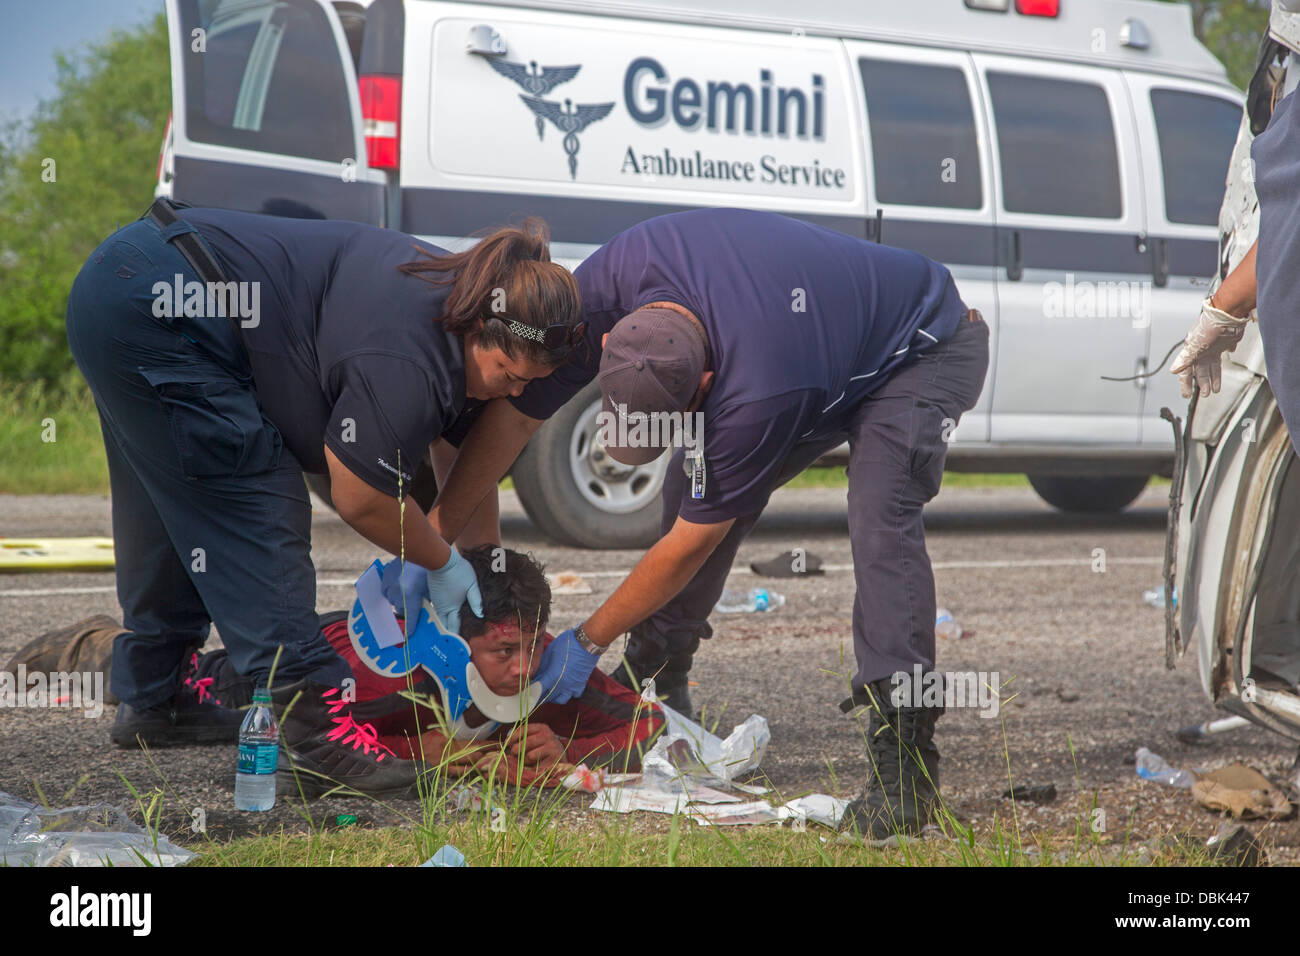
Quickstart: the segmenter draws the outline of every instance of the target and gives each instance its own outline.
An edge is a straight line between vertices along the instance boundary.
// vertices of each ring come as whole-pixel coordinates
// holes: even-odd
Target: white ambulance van
[[[1181,406],[1175,378],[1167,373],[1125,381],[1156,366],[1194,320],[1216,263],[1218,208],[1243,102],[1216,59],[1195,39],[1188,7],[1142,0],[804,0],[694,0],[687,8],[624,0],[515,0],[482,4],[432,0],[169,0],[174,114],[160,164],[159,193],[194,204],[287,215],[353,219],[398,228],[454,249],[485,227],[537,214],[550,222],[556,258],[572,267],[615,233],[654,215],[697,207],[738,206],[769,210],[928,255],[951,268],[966,303],[982,311],[992,330],[992,361],[983,396],[952,436],[951,469],[1025,472],[1044,499],[1067,510],[1119,510],[1136,498],[1151,475],[1171,473],[1174,436],[1158,409]],[[633,547],[656,538],[664,460],[642,468],[617,466],[597,442],[595,383],[539,430],[513,472],[520,499],[537,525],[561,542],[596,547]]]

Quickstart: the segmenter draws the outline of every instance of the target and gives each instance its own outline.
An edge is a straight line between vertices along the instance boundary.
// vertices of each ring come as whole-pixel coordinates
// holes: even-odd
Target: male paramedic
[[[450,541],[521,447],[529,432],[598,374],[607,413],[637,421],[665,413],[702,412],[702,445],[675,450],[666,474],[662,536],[596,613],[548,646],[537,678],[556,702],[581,691],[600,653],[619,635],[630,631],[625,662],[630,684],[653,674],[670,707],[688,712],[687,674],[739,546],[775,489],[844,440],[850,444],[848,521],[857,585],[852,625],[857,669],[851,703],[869,706],[871,781],[846,815],[844,824],[879,842],[922,829],[938,806],[938,753],[932,735],[941,709],[894,701],[894,674],[934,670],[935,585],[924,539],[921,508],[939,492],[949,434],[980,394],[988,365],[988,330],[978,313],[965,307],[947,269],[928,258],[773,214],[736,209],[712,209],[667,215],[641,223],[613,238],[576,269],[589,349],[491,412],[495,441],[490,448],[480,420],[467,436],[430,519]],[[608,453],[629,465],[652,461],[662,449],[609,445]],[[655,429],[627,428],[628,442]]]

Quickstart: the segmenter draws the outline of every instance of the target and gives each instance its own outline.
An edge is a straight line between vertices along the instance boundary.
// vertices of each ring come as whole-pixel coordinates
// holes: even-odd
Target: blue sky
[[[0,0],[5,26],[0,32],[0,121],[27,117],[41,99],[51,97],[56,91],[55,53],[61,51],[75,59],[78,51],[117,28],[128,28],[146,21],[164,8],[163,0]]]

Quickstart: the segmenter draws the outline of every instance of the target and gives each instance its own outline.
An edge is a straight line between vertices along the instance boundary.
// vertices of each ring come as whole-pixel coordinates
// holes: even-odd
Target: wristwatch
[[[585,649],[594,656],[599,657],[608,647],[596,645],[586,634],[581,624],[574,627],[574,636],[577,642]]]

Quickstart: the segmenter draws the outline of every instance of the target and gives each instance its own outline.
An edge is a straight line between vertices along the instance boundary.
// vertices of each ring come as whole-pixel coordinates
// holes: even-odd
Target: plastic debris
[[[1148,605],[1155,608],[1162,609],[1165,607],[1165,589],[1163,585],[1156,588],[1146,590],[1143,594],[1143,601]],[[1176,609],[1178,605],[1177,591],[1175,587],[1173,594],[1173,605]]]
[[[467,867],[467,863],[463,854],[456,848],[449,844],[445,844],[427,861],[418,866],[423,867]]]
[[[764,588],[754,588],[745,593],[734,589],[725,589],[714,609],[720,613],[738,613],[765,612],[774,610],[784,605],[786,598],[782,595]]]
[[[164,836],[154,837],[132,821],[123,807],[105,803],[49,810],[0,791],[0,864],[11,866],[173,866],[186,864],[196,854],[174,844]]]
[[[1143,779],[1168,785],[1181,789],[1191,789],[1196,780],[1196,776],[1189,771],[1174,768],[1161,756],[1150,751],[1144,747],[1139,747],[1136,752],[1136,772]]]
[[[962,626],[956,622],[954,617],[948,609],[940,607],[936,610],[935,632],[937,637],[944,639],[960,639],[965,635]]]
[[[758,825],[779,822],[781,818],[777,810],[763,800],[743,803],[722,803],[709,805],[691,806],[688,811],[688,816],[701,825],[731,826],[740,825]]]
[[[338,814],[336,817],[336,824],[340,827],[344,827],[354,825],[358,822],[357,816],[353,814]]]
[[[776,810],[780,820],[800,820],[817,823],[833,828],[837,827],[850,801],[823,794],[812,794],[791,800]]]
[[[643,770],[656,771],[669,777],[684,773],[730,781],[759,767],[770,740],[770,732],[766,720],[758,715],[752,715],[735,727],[727,738],[721,739],[666,705],[658,703],[667,723],[665,729],[643,762]],[[653,680],[647,682],[642,698],[650,702],[656,701]]]

